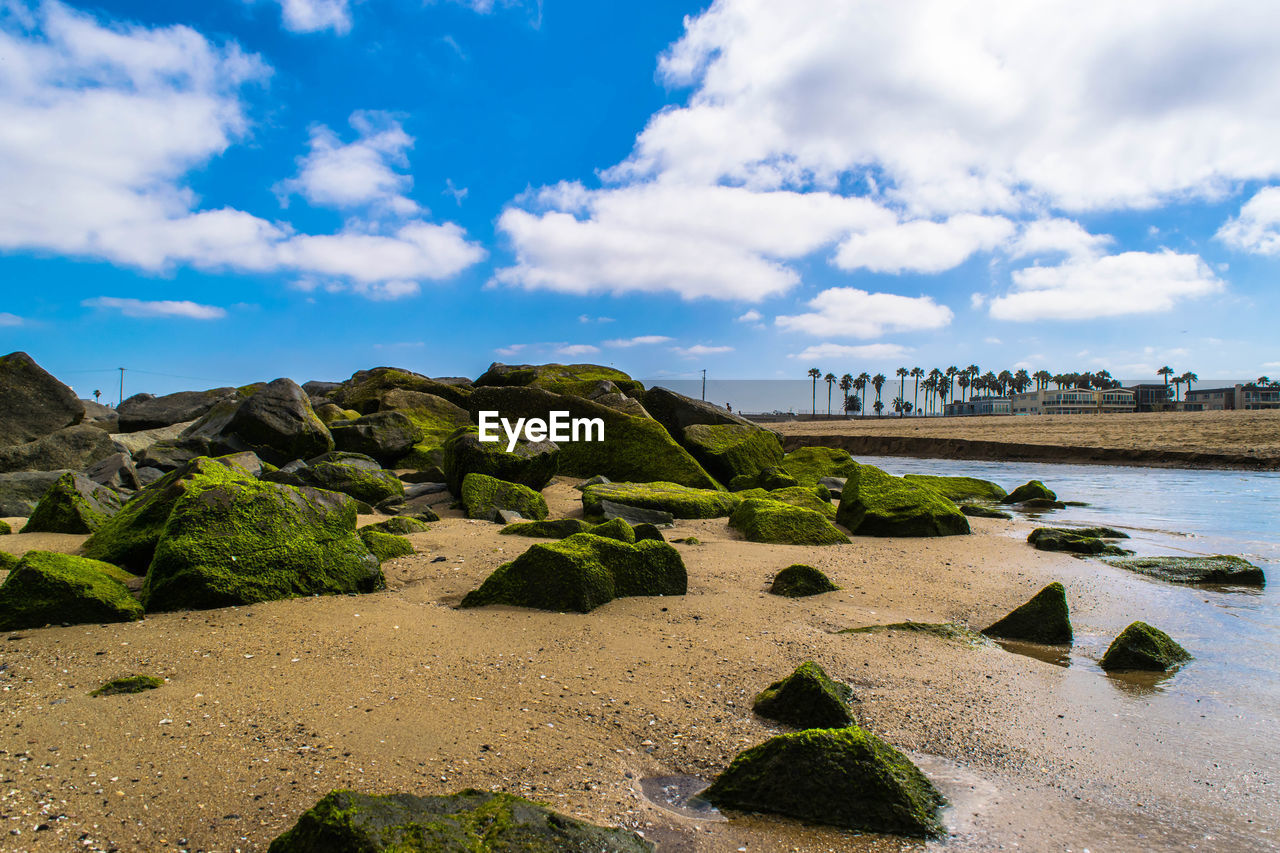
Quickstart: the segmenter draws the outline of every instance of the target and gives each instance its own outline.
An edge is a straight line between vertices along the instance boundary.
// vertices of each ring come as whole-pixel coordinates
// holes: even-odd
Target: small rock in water
[[[1031,599],[992,625],[982,631],[984,635],[1047,644],[1063,644],[1072,642],[1073,635],[1064,588],[1060,582],[1054,582],[1045,587]]]
[[[1107,650],[1100,662],[1101,668],[1107,671],[1136,670],[1163,672],[1191,659],[1192,655],[1165,633],[1141,621],[1135,621],[1124,629]]]

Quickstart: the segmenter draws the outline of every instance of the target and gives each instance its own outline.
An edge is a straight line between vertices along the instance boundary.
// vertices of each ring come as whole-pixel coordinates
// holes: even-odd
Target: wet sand
[[[931,540],[864,539],[828,549],[743,543],[721,520],[681,521],[668,537],[696,535],[703,545],[678,545],[690,572],[688,596],[621,599],[583,616],[499,607],[460,611],[453,606],[494,568],[535,541],[497,535],[498,525],[469,521],[442,507],[443,520],[412,538],[418,553],[386,564],[389,590],[375,595],[291,600],[223,610],[155,615],[135,624],[52,628],[0,635],[0,850],[262,850],[320,796],[334,788],[438,794],[473,786],[517,792],[587,820],[639,829],[663,851],[900,850],[924,845],[818,828],[770,817],[682,815],[647,801],[641,780],[677,774],[710,779],[740,750],[783,730],[750,713],[752,695],[808,658],[854,687],[858,720],[916,757],[952,800],[948,849],[1276,850],[1280,811],[1275,775],[1280,747],[1252,721],[1215,719],[1196,704],[1159,703],[1159,685],[1109,678],[1088,665],[1059,666],[1028,655],[901,633],[841,635],[839,629],[911,619],[987,625],[1054,579],[1066,583],[1077,631],[1084,639],[1111,636],[1143,611],[1142,584],[1117,580],[1093,563],[1032,550],[1023,541],[1027,523],[974,519],[975,536]],[[843,590],[794,602],[764,593],[774,572],[796,561],[820,566]],[[93,699],[87,693],[109,678],[136,672],[165,676],[167,684],[148,693]],[[554,517],[578,512],[577,492],[560,479],[545,491]],[[0,549],[20,552],[28,536],[0,537]]]

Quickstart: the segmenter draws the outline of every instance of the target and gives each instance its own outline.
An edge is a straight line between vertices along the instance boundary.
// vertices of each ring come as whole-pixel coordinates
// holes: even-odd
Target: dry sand
[[[646,801],[640,780],[679,773],[711,778],[740,750],[782,730],[750,713],[752,695],[808,658],[854,687],[859,721],[915,756],[952,799],[950,849],[1109,850],[1274,850],[1279,821],[1272,746],[1231,755],[1206,754],[1196,729],[1214,724],[1190,708],[1176,721],[1146,712],[1143,689],[1076,666],[1065,669],[1032,657],[910,634],[841,635],[838,629],[907,619],[987,625],[1055,578],[1067,583],[1077,629],[1114,634],[1130,619],[1141,595],[1099,579],[1091,563],[1029,549],[1023,522],[975,520],[975,536],[929,540],[867,539],[832,548],[768,546],[739,541],[722,520],[680,521],[668,537],[696,535],[702,545],[678,545],[691,576],[686,597],[621,599],[582,616],[497,607],[460,611],[453,606],[497,566],[532,543],[441,508],[444,520],[412,538],[418,554],[387,563],[388,591],[367,596],[300,599],[212,611],[155,615],[135,624],[46,628],[0,638],[0,848],[13,851],[118,850],[260,851],[323,794],[334,788],[433,794],[469,787],[515,791],[587,820],[639,829],[663,851],[900,850],[912,843],[804,826],[778,818],[684,816]],[[796,561],[818,565],[844,589],[794,602],[764,593],[774,572]],[[87,694],[105,680],[132,672],[165,676],[167,684],[148,693],[93,699]],[[577,492],[559,480],[545,491],[554,516],[578,513]],[[20,552],[32,539],[0,536],[0,548]]]

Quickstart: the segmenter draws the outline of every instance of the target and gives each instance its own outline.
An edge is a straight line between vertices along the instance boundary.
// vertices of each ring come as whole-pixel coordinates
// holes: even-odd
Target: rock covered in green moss
[[[17,556],[4,551],[0,551],[0,571],[10,571],[15,568],[21,559]]]
[[[805,597],[840,590],[820,569],[804,564],[794,564],[780,571],[775,577],[769,590],[771,594],[793,598]]]
[[[369,795],[346,790],[332,791],[300,816],[295,825],[271,843],[268,853],[427,853],[480,853],[484,851],[520,851],[524,853],[652,853],[654,846],[628,830],[597,826],[558,814],[543,806],[509,794],[468,789],[454,795],[424,797],[407,794]]]
[[[518,522],[504,526],[499,532],[500,534],[555,539],[563,539],[575,534],[587,531],[593,526],[582,519],[570,518],[564,519]]]
[[[61,476],[40,499],[23,529],[23,533],[41,532],[75,534],[91,533],[98,529],[111,516],[118,512],[124,503],[118,494],[112,490],[97,484],[78,474],[66,473]]]
[[[637,542],[647,540],[659,542],[665,542],[666,540],[661,531],[657,526],[651,523],[641,523],[632,525],[631,526]]]
[[[499,510],[513,511],[528,519],[541,520],[547,518],[548,510],[544,497],[536,491],[526,486],[478,473],[468,473],[461,483],[460,499],[467,516],[474,519],[497,520]]]
[[[634,544],[637,540],[634,528],[622,518],[617,518],[589,527],[586,532],[599,536],[615,539],[622,542]]]
[[[1019,486],[1002,498],[1001,502],[1007,504],[1017,504],[1032,500],[1043,500],[1057,503],[1057,495],[1038,480],[1032,480],[1027,483]]]
[[[919,485],[927,486],[945,497],[957,503],[968,500],[999,501],[1007,497],[1007,492],[996,483],[978,478],[958,476],[943,476],[908,474],[903,478]]]
[[[1012,519],[1012,514],[983,505],[977,504],[962,504],[958,507],[962,513],[969,517],[975,517],[1007,520]]]
[[[875,634],[885,632],[903,632],[926,635],[944,640],[961,642],[973,646],[990,646],[993,642],[982,634],[967,627],[953,622],[941,623],[931,623],[908,621],[903,622],[864,626],[841,630],[840,634]]]
[[[8,535],[12,534],[12,527],[6,522],[0,519],[0,535]]]
[[[992,625],[984,629],[982,633],[989,636],[1047,644],[1069,644],[1073,638],[1068,605],[1063,584],[1053,581],[1029,600]]]
[[[297,474],[304,485],[340,492],[371,505],[376,505],[390,498],[403,497],[405,492],[403,483],[392,472],[384,470],[369,470],[365,468],[339,462],[322,461],[299,470]]]
[[[470,425],[470,415],[466,409],[438,395],[409,390],[395,389],[383,393],[376,401],[378,412],[396,412],[408,418],[421,434],[421,438],[394,463],[396,467],[426,471],[438,467],[443,470],[444,453],[443,444],[457,429]]]
[[[730,482],[735,476],[755,474],[764,469],[776,466],[783,460],[783,450],[777,435],[754,425],[728,424],[713,425],[695,424],[685,428],[681,443],[710,474],[723,482]]]
[[[451,492],[460,497],[463,479],[470,473],[481,474],[509,482],[521,484],[536,491],[542,491],[559,470],[560,449],[553,441],[518,442],[510,453],[506,449],[507,441],[481,442],[476,427],[464,427],[454,432],[443,445],[445,481]]]
[[[913,537],[959,535],[971,533],[969,523],[955,504],[932,489],[888,474],[875,466],[854,464],[845,485],[837,512],[837,521],[855,535]]]
[[[1142,621],[1135,621],[1124,629],[1111,644],[1100,662],[1101,668],[1107,671],[1138,670],[1164,672],[1192,659],[1192,655],[1165,633]]]
[[[152,676],[136,674],[110,680],[91,692],[89,696],[96,697],[126,694],[134,694],[161,687],[164,683],[163,679]]]
[[[610,382],[623,393],[638,395],[644,392],[644,386],[623,372],[614,368],[591,364],[577,364],[565,365],[553,363],[538,365],[508,365],[496,362],[474,382],[477,388],[486,386],[509,387],[533,387],[558,394],[586,397],[602,382]]]
[[[148,611],[211,608],[246,604],[303,595],[370,592],[385,585],[378,561],[356,533],[357,502],[341,493],[256,481],[231,481],[188,492],[178,499],[168,519],[146,577],[142,598]]]
[[[280,465],[295,459],[307,459],[334,449],[333,439],[328,429],[315,413],[305,392],[291,380],[283,378],[245,389],[246,395],[231,402],[219,402],[179,437],[182,443],[203,453],[231,453],[251,449],[266,461]]]
[[[361,527],[359,532],[371,531],[401,536],[411,534],[426,532],[430,530],[429,525],[423,521],[409,516],[397,516],[378,522],[369,524]]]
[[[728,489],[733,492],[740,492],[754,489],[769,490],[775,490],[800,486],[799,482],[781,466],[773,466],[762,470],[755,474],[749,475],[738,475],[728,482]]]
[[[833,521],[836,517],[836,507],[831,501],[831,494],[825,486],[820,485],[815,487],[801,486],[784,487],[766,491],[762,488],[752,489],[735,493],[740,499],[757,498],[773,500],[817,511]]]
[[[1122,556],[1129,552],[1107,542],[1097,535],[1089,535],[1099,530],[1090,528],[1075,529],[1067,528],[1037,528],[1028,535],[1028,542],[1038,550],[1058,552],[1065,552],[1086,555],[1111,555]]]
[[[628,506],[664,511],[676,518],[697,519],[729,516],[741,499],[732,493],[716,490],[692,488],[669,482],[636,483],[624,482],[590,485],[581,491],[584,515],[595,516],[602,514],[602,501]]]
[[[12,568],[0,588],[0,631],[39,627],[49,624],[68,624],[122,622],[142,619],[143,610],[125,585],[127,574],[115,566],[87,558],[42,551],[29,551]]]
[[[358,531],[361,540],[372,554],[381,562],[412,554],[416,551],[413,546],[406,537],[365,528]]]
[[[815,446],[804,446],[786,454],[780,466],[795,479],[797,485],[816,486],[819,480],[825,477],[849,478],[857,469],[858,463],[854,462],[849,453],[840,449]],[[773,488],[767,484],[761,483],[766,488]]]
[[[460,407],[466,406],[471,389],[463,385],[436,380],[407,370],[388,367],[379,367],[371,369],[359,371],[330,394],[331,399],[340,406],[363,413],[369,413],[379,410],[381,400],[388,392],[399,390],[420,392],[439,397]]]
[[[776,720],[798,729],[823,729],[844,727],[855,723],[848,707],[854,693],[851,688],[830,678],[820,666],[811,661],[802,664],[789,676],[772,684],[754,698],[753,711],[760,716]]]
[[[901,752],[875,735],[854,725],[840,728],[813,729],[777,736],[740,754],[701,796],[718,807],[779,814],[805,821],[865,831],[931,838],[945,833],[938,813],[946,801],[923,773]]]
[[[1211,556],[1173,556],[1115,559],[1105,561],[1110,565],[1169,582],[1185,584],[1220,584],[1250,586],[1265,586],[1265,575],[1261,568],[1238,556],[1215,555]]]
[[[482,584],[463,599],[461,607],[502,604],[565,612],[588,612],[616,598],[629,596],[684,595],[687,589],[687,573],[679,553],[667,543],[645,540],[632,544],[587,533],[578,533],[558,542],[535,544],[514,560],[499,567]]]
[[[848,544],[850,540],[819,512],[772,500],[753,498],[742,501],[730,516],[729,526],[741,532],[747,540],[760,543],[806,545],[825,545]]]
[[[390,465],[407,454],[414,445],[423,439],[423,431],[403,413],[392,411],[380,411],[351,420],[342,420],[329,423],[329,430],[333,437],[335,449],[368,455],[384,465]]]

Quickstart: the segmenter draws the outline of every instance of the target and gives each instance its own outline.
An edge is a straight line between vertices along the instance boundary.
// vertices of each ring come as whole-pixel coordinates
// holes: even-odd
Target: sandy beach
[[[467,787],[513,791],[588,820],[639,829],[663,851],[912,849],[911,842],[810,827],[778,818],[681,814],[646,800],[643,780],[678,774],[711,779],[737,752],[782,730],[750,712],[752,695],[809,658],[854,687],[858,721],[910,753],[950,797],[948,849],[1277,850],[1276,743],[1263,740],[1223,752],[1216,721],[1189,708],[1172,718],[1144,707],[1155,685],[1007,651],[901,632],[845,636],[840,629],[907,620],[988,625],[1053,579],[1065,582],[1078,636],[1111,636],[1143,611],[1144,583],[1088,561],[1034,551],[1023,542],[1028,523],[974,519],[975,535],[932,540],[858,539],[851,545],[821,548],[751,544],[740,540],[722,520],[680,521],[667,538],[694,535],[703,545],[678,544],[690,573],[688,596],[620,599],[582,616],[506,608],[454,609],[461,597],[532,540],[498,535],[498,525],[464,519],[443,500],[431,531],[411,536],[418,553],[385,564],[389,589],[369,596],[297,599],[222,610],[150,615],[140,623],[26,630],[0,638],[0,850],[122,850],[259,851],[332,788],[445,794]],[[772,574],[795,561],[818,565],[843,589],[796,601],[765,594]],[[87,693],[107,679],[131,673],[163,675],[165,686],[139,695],[92,698]],[[572,479],[558,478],[545,492],[554,516],[581,514]],[[0,536],[0,549],[76,548],[75,537],[44,538]]]

